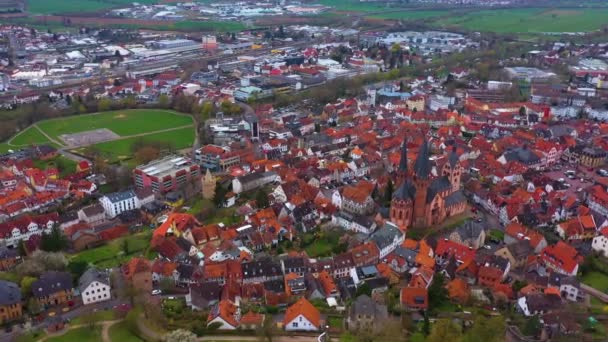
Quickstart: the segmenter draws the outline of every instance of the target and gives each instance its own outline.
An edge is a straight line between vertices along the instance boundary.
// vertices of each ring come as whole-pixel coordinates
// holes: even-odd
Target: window
[[[292,327],[297,328],[298,327],[298,323],[297,322],[293,322],[292,325]]]

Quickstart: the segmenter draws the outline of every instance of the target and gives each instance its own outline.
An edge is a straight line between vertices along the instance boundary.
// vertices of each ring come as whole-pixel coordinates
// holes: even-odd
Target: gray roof
[[[350,319],[356,322],[358,315],[372,316],[380,324],[384,319],[388,318],[388,314],[387,307],[384,305],[378,304],[372,300],[369,296],[365,295],[361,295],[354,300],[351,307],[350,312]]]
[[[523,239],[507,245],[506,248],[509,250],[511,254],[516,260],[519,259],[525,258],[529,255],[533,253],[533,249],[530,245],[530,244],[529,240]]]
[[[432,181],[427,191],[427,196],[426,201],[427,203],[431,203],[437,194],[438,194],[451,188],[451,184],[448,177],[447,176],[444,176],[437,178]]]
[[[480,235],[485,229],[483,222],[477,222],[474,220],[469,220],[462,225],[457,228],[456,232],[460,236],[461,240],[475,239],[480,236]]]
[[[381,250],[386,247],[390,245],[394,240],[395,236],[398,236],[404,234],[397,227],[392,224],[387,223],[381,228],[377,230],[371,235],[370,240],[374,242],[378,246],[379,250]]]
[[[459,157],[457,153],[457,147],[458,146],[454,145],[452,151],[449,153],[448,158],[448,162],[449,162],[451,167],[454,168],[459,161]]]
[[[399,186],[393,195],[393,199],[401,200],[405,201],[409,200],[413,200],[415,197],[416,189],[414,185],[410,180],[406,180]]]
[[[429,158],[429,150],[428,141],[425,140],[420,148],[417,159],[416,159],[414,167],[414,171],[416,176],[421,179],[428,179],[430,175],[432,166]]]
[[[278,174],[277,173],[273,171],[270,171],[266,172],[256,172],[252,173],[242,176],[238,177],[238,179],[241,184],[245,184],[247,183],[256,181],[256,180],[272,176],[276,176]]]
[[[446,197],[445,202],[446,207],[448,207],[456,204],[461,203],[466,201],[466,198],[464,194],[461,190],[459,190],[455,192]]]
[[[89,217],[97,215],[103,214],[104,212],[103,206],[101,204],[97,203],[97,204],[90,205],[81,209],[86,216]]]
[[[407,143],[404,139],[404,142],[402,143],[400,160],[399,169],[398,168],[399,171],[404,173],[407,172],[408,157],[407,156]]]
[[[0,246],[0,259],[16,258],[20,255],[16,249],[11,249],[5,246]]]
[[[504,156],[507,161],[518,161],[524,164],[534,164],[539,162],[540,158],[535,154],[533,150],[532,150],[526,146],[521,147],[513,149],[509,151],[505,152]]]
[[[66,272],[49,271],[42,274],[40,278],[36,281],[32,283],[32,291],[35,297],[39,298],[44,297],[57,292],[62,291],[68,291],[73,289],[72,282],[72,277],[70,273]]]
[[[108,273],[109,272],[101,271],[95,268],[88,268],[83,274],[80,278],[78,287],[81,292],[85,290],[92,282],[96,281],[103,284],[110,286],[110,277]]]
[[[135,191],[131,190],[126,190],[126,191],[111,193],[106,195],[105,197],[106,197],[111,201],[109,202],[115,203],[119,202],[132,198],[136,197]]]
[[[21,292],[19,286],[16,284],[8,281],[0,280],[0,306],[4,306],[11,305],[21,302]]]

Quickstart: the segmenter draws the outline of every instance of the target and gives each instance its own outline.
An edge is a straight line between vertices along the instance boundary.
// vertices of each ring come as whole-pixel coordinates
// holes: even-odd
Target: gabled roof
[[[100,283],[105,285],[110,286],[110,277],[108,273],[104,271],[99,270],[95,268],[90,268],[84,272],[79,281],[79,289],[82,293],[92,282],[96,281]]]
[[[302,298],[289,307],[285,313],[283,322],[285,326],[290,323],[300,315],[304,316],[311,324],[320,329],[320,322],[321,318],[320,313],[309,301],[304,298]]]

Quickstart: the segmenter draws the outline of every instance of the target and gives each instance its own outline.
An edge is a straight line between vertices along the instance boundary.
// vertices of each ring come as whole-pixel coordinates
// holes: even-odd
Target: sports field
[[[475,31],[483,31],[505,33],[517,33],[530,32],[534,33],[545,32],[579,32],[596,30],[608,24],[608,9],[547,9],[531,8],[529,9],[510,9],[488,10],[464,13],[453,13],[437,20],[434,25],[445,27],[457,27]]]
[[[184,149],[192,146],[195,136],[193,127],[189,127],[170,131],[146,135],[139,138],[139,137],[123,139],[101,143],[94,145],[99,151],[115,156],[120,159],[128,157],[132,154],[131,147],[133,143],[139,139],[143,139],[145,141],[170,143],[175,149]]]
[[[134,110],[126,110],[112,111],[94,114],[86,115],[73,116],[43,121],[38,123],[38,127],[55,140],[60,140],[60,136],[64,134],[70,134],[94,130],[104,128],[108,129],[122,137],[142,134],[174,128],[193,124],[192,118],[186,115],[181,115],[171,111],[147,109],[138,109]]]

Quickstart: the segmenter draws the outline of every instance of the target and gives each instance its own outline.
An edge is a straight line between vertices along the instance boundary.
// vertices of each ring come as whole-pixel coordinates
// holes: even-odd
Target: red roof
[[[295,319],[300,315],[304,316],[311,324],[320,329],[320,319],[321,321],[320,312],[309,301],[304,298],[302,298],[289,307],[285,313],[283,324],[287,325]]]
[[[571,246],[563,241],[559,241],[557,244],[546,247],[541,254],[541,258],[549,268],[551,268],[557,271],[562,271],[562,273],[574,274],[577,269],[579,256],[577,251]]]
[[[439,241],[435,250],[435,255],[440,256],[446,257],[454,256],[457,260],[461,262],[465,262],[474,258],[476,253],[474,249],[468,247],[468,246],[460,244],[449,240],[445,239]]]

